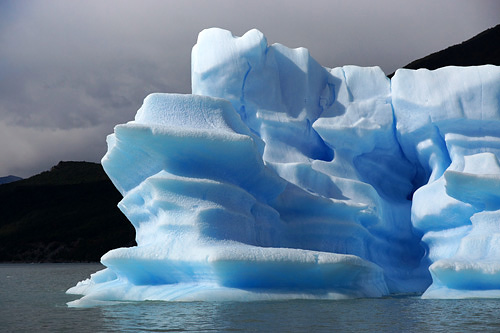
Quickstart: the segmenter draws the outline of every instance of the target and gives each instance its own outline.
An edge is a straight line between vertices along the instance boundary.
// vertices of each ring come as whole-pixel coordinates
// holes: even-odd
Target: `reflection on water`
[[[95,264],[49,264],[19,265],[5,264],[0,266],[0,322],[4,331],[25,331],[122,332],[209,331],[337,331],[348,332],[399,331],[422,332],[436,331],[449,332],[478,330],[494,331],[500,328],[500,300],[491,299],[449,300],[422,300],[417,297],[401,297],[332,301],[319,300],[256,302],[134,302],[90,308],[68,308],[65,303],[78,297],[64,294],[65,290],[103,267]]]

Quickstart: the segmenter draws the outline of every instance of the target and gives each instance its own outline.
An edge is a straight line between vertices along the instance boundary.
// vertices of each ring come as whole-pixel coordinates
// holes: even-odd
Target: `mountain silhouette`
[[[500,24],[486,30],[468,40],[456,45],[451,46],[443,50],[436,52],[407,64],[404,68],[411,69],[416,69],[425,68],[431,70],[447,66],[474,66],[490,64],[500,66]],[[393,73],[388,76],[391,77],[395,74]]]
[[[10,175],[5,177],[0,177],[0,185],[3,184],[5,184],[17,181],[22,179],[21,177],[13,176],[14,175]]]
[[[85,162],[61,162],[50,170],[26,179],[0,185],[0,261],[7,262],[92,262],[99,261],[100,257],[109,250],[118,247],[134,245],[135,230],[130,223],[116,206],[121,196],[104,172],[100,164]]]

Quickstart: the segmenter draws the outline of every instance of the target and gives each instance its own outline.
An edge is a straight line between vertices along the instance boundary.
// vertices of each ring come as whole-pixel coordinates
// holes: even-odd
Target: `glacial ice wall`
[[[414,194],[411,212],[413,226],[424,233],[422,241],[427,251],[433,283],[422,296],[430,298],[437,297],[447,298],[458,297],[500,297],[500,291],[500,137],[500,68],[491,66],[464,68],[448,67],[433,71],[398,71],[392,81],[392,101],[395,112],[398,138],[405,156],[418,167],[415,183],[419,186]]]
[[[108,139],[108,151],[101,163],[124,198],[118,206],[136,228],[137,247],[114,249],[101,258],[106,268],[67,292],[86,295],[71,305],[114,300],[193,300],[376,297],[394,293],[424,293],[423,297],[500,297],[500,67],[490,66],[463,68],[449,67],[433,71],[398,70],[391,81],[378,67],[365,68],[350,66],[330,69],[320,66],[304,48],[291,49],[279,44],[268,45],[264,35],[255,29],[238,38],[222,29],[202,30],[192,52],[192,95],[158,94],[148,95],[133,121],[116,127]]]

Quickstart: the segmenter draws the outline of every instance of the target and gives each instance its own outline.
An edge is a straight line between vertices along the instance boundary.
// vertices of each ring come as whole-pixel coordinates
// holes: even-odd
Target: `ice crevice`
[[[268,45],[264,35],[255,29],[238,38],[220,28],[201,31],[192,53],[192,95],[158,94],[148,95],[133,121],[117,126],[108,139],[108,150],[101,165],[124,197],[118,206],[136,228],[137,246],[109,251],[101,260],[107,268],[67,291],[85,296],[70,305],[79,306],[108,301],[137,300],[253,300],[264,299],[378,297],[393,293],[422,293],[425,298],[500,297],[500,132],[495,128],[500,122],[500,69],[494,66],[448,67],[432,71],[400,69],[390,81],[379,67],[346,66],[329,69],[320,66],[305,49],[291,49],[279,44]]]
[[[245,119],[247,118],[245,104],[245,86],[247,78],[249,74],[252,69],[252,67],[249,61],[247,61],[248,69],[245,74],[242,81],[241,93],[240,100],[241,106],[239,110],[240,110],[240,116],[243,118],[241,119]]]

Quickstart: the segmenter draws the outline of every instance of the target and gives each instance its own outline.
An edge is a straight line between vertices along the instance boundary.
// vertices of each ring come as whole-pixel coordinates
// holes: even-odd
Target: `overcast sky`
[[[0,0],[0,176],[11,174],[27,177],[48,169],[62,160],[99,161],[106,151],[105,136],[112,132],[114,125],[132,120],[144,97],[151,92],[190,92],[190,53],[200,31],[211,26],[225,28],[239,36],[253,28],[261,29],[270,43],[278,42],[289,47],[306,47],[321,65],[335,67],[350,64],[365,66],[379,65],[387,74],[425,55],[461,42],[500,22],[500,1],[496,0],[399,0],[249,1],[189,1],[185,0],[165,1],[84,1]]]

